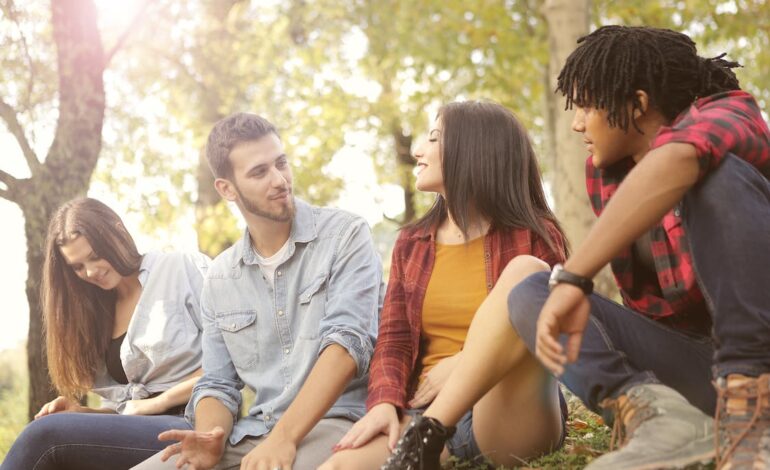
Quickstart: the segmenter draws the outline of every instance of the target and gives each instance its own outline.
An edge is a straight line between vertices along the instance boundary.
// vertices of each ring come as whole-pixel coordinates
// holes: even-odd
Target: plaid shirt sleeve
[[[403,242],[406,231],[402,232],[395,245],[392,256],[390,276],[380,320],[378,337],[370,368],[367,403],[367,410],[380,403],[390,403],[400,408],[404,408],[411,366],[411,328],[407,316],[407,309],[404,288],[403,265]]]
[[[754,166],[761,169],[770,165],[770,133],[756,102],[750,94],[742,91],[733,91],[716,94],[699,100],[677,118],[672,127],[661,127],[650,148],[655,148],[672,142],[689,143],[695,147],[700,168],[699,179],[719,165],[724,157],[729,153],[735,154]]]

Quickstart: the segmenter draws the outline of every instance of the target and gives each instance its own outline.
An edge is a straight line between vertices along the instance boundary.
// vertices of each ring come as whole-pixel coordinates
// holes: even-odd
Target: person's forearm
[[[615,256],[630,245],[658,221],[682,199],[684,195],[697,181],[699,169],[694,147],[688,144],[671,143],[650,151],[626,177],[583,242],[565,264],[565,270],[591,278]]]
[[[156,397],[160,402],[163,409],[160,411],[165,411],[173,407],[187,403],[189,401],[193,388],[202,374],[202,369],[199,368],[184,380],[168,389]]]
[[[291,440],[295,445],[299,444],[337,400],[355,375],[356,371],[356,363],[345,348],[337,344],[333,344],[324,349],[299,392],[287,410],[277,423],[271,434],[275,434]]]
[[[208,432],[218,426],[224,430],[225,440],[230,434],[233,427],[233,418],[229,409],[221,402],[217,398],[211,397],[203,397],[197,404],[195,411],[195,430],[198,431]]]

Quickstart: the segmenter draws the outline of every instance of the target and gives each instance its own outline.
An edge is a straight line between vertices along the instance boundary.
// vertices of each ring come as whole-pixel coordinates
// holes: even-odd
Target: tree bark
[[[104,67],[104,53],[98,29],[95,6],[91,0],[52,0],[52,19],[54,38],[56,44],[59,81],[59,114],[54,138],[44,164],[35,171],[30,179],[18,181],[19,190],[15,199],[24,213],[27,244],[28,277],[26,285],[30,319],[27,347],[30,384],[28,414],[31,419],[41,406],[55,395],[50,383],[44,346],[40,286],[48,221],[57,207],[71,198],[86,192],[101,149],[105,102],[103,77]]]
[[[556,205],[556,213],[570,240],[573,247],[577,247],[585,238],[595,219],[586,195],[584,162],[588,156],[580,135],[570,129],[574,113],[570,110],[565,110],[566,100],[559,94],[551,93],[556,89],[557,77],[567,58],[577,45],[577,39],[589,33],[591,0],[546,0],[543,6],[543,13],[548,25],[549,55],[548,77],[546,95],[546,126],[550,139],[549,152],[554,152],[549,156],[551,185]],[[616,295],[617,289],[608,268],[605,268],[595,279],[596,290],[611,297]]]
[[[405,134],[400,124],[393,124],[392,131],[396,153],[397,167],[400,177],[400,183],[404,192],[404,201],[405,209],[402,217],[401,224],[405,224],[413,221],[416,217],[416,209],[415,192],[413,171],[414,167],[414,160],[411,152],[412,136]]]

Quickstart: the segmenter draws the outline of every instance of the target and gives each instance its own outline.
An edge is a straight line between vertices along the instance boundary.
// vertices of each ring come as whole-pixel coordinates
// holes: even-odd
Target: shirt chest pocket
[[[326,306],[326,285],[327,275],[321,275],[309,283],[309,285],[303,289],[299,296],[299,305],[301,322],[298,339],[315,339],[319,337],[320,331],[320,322],[325,314]]]
[[[194,338],[197,333],[197,328],[184,318],[185,314],[182,310],[183,304],[172,300],[160,300],[152,302],[141,302],[138,306],[129,326],[129,335],[132,346],[154,361],[160,361],[162,356],[178,348],[187,346],[190,338]]]
[[[254,365],[258,359],[258,345],[257,314],[257,310],[240,310],[216,314],[215,321],[217,327],[221,332],[224,341],[230,355],[231,360],[239,372]]]

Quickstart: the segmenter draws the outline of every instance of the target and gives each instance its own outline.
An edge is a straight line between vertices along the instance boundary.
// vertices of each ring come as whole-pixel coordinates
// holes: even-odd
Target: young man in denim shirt
[[[381,264],[364,219],[339,210],[313,207],[293,196],[290,164],[274,125],[257,115],[240,113],[217,122],[208,138],[207,155],[220,196],[236,204],[248,225],[242,239],[215,259],[204,282],[201,300],[203,323],[204,374],[194,390],[186,413],[195,430],[176,430],[160,434],[160,440],[179,441],[136,468],[178,468],[187,463],[188,468],[313,469],[330,456],[332,447],[365,412],[367,371],[375,340],[378,314],[383,292]],[[245,383],[257,393],[246,417],[238,418],[241,402],[240,390]]]

